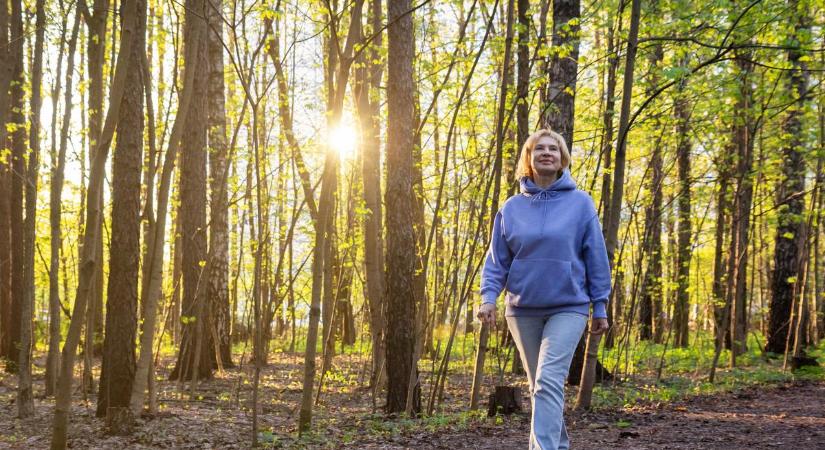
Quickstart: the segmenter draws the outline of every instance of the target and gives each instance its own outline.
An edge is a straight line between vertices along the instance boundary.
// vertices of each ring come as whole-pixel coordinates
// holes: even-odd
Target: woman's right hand
[[[494,326],[496,322],[496,305],[493,303],[483,303],[479,308],[477,316],[482,323],[490,326]]]

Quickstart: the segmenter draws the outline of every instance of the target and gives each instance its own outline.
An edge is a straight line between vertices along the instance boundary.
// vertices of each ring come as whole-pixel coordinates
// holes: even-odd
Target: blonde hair
[[[532,152],[537,142],[544,137],[549,137],[555,140],[561,154],[561,165],[563,170],[569,167],[571,160],[571,155],[564,139],[560,134],[548,128],[544,128],[537,131],[530,135],[523,144],[517,167],[516,174],[517,178],[526,177],[533,178],[533,172],[531,164]]]

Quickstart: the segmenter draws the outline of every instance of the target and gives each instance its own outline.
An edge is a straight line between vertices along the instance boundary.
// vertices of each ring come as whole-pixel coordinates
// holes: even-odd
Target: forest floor
[[[424,419],[389,419],[373,410],[371,392],[366,388],[366,357],[344,355],[336,357],[335,368],[326,378],[314,415],[313,432],[297,438],[296,427],[301,390],[302,356],[295,354],[275,353],[261,375],[259,438],[269,448],[424,449],[526,449],[529,430],[529,414],[490,418],[482,411],[467,411],[466,404],[471,381],[465,368],[451,375],[438,413]],[[797,381],[790,375],[765,383],[733,383],[729,389],[708,394],[684,395],[671,400],[641,400],[604,406],[588,413],[568,412],[567,419],[573,449],[718,449],[825,448],[825,384],[821,377]],[[217,374],[214,380],[198,384],[195,399],[189,400],[189,386],[164,380],[158,382],[159,413],[151,417],[141,417],[132,436],[107,436],[103,420],[94,417],[95,395],[90,393],[84,401],[76,380],[69,438],[69,447],[89,449],[210,448],[250,448],[252,417],[251,413],[252,373],[248,365],[243,369],[229,369]],[[35,358],[36,417],[23,420],[16,419],[16,376],[0,374],[0,449],[27,449],[48,448],[54,400],[43,396],[43,357]],[[506,375],[504,383],[524,386],[521,377]],[[157,376],[164,378],[174,361],[168,360]],[[529,409],[529,398],[524,396],[522,405]],[[425,401],[430,387],[424,385]],[[571,389],[567,398],[572,399],[575,391]]]

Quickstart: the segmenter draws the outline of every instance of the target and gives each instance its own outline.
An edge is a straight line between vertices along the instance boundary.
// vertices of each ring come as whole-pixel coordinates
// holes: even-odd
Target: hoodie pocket
[[[571,261],[551,259],[516,259],[512,261],[508,277],[506,287],[510,304],[517,307],[532,307],[536,308],[557,306],[567,304],[577,304],[582,302],[579,293],[579,289],[573,279]]]

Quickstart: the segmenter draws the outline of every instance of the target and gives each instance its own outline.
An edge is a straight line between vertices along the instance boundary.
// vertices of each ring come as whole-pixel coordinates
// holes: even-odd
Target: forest
[[[611,263],[610,330],[601,336],[585,332],[574,356],[567,385],[568,427],[575,448],[825,448],[825,17],[822,0],[1,0],[0,22],[0,448],[525,448],[529,433],[530,401],[522,364],[499,307],[496,327],[478,322],[479,281],[497,210],[518,190],[516,164],[528,135],[546,127],[563,135],[572,156],[570,175],[594,199]],[[508,392],[520,413],[506,414],[499,403]]]

